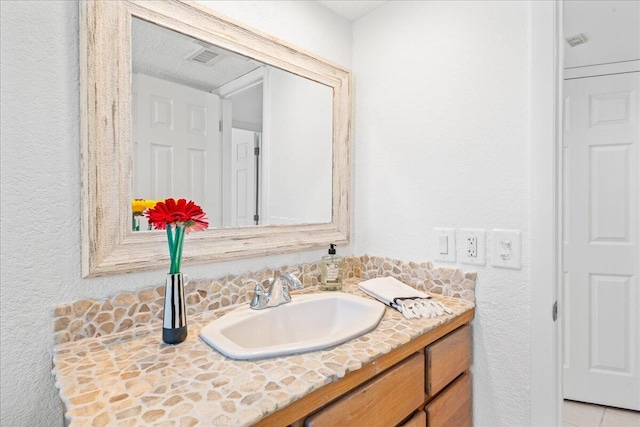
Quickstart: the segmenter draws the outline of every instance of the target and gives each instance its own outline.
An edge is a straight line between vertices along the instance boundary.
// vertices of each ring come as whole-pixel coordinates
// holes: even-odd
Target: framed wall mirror
[[[169,259],[165,232],[149,231],[138,200],[161,200],[169,197],[190,199],[205,208],[211,228],[189,236],[183,257],[185,263],[201,263],[282,253],[349,243],[349,161],[351,122],[351,75],[348,70],[229,19],[199,5],[180,1],[80,1],[81,132],[82,136],[82,275],[86,277],[166,267]]]

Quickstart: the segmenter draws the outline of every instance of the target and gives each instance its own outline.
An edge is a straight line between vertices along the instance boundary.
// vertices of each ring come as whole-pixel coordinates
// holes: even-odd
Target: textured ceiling
[[[133,72],[147,75],[209,92],[259,67],[259,63],[242,56],[196,40],[190,37],[142,20],[135,18],[132,21],[132,40]],[[212,66],[196,63],[185,59],[204,46],[219,54]]]
[[[327,1],[319,1],[317,2],[330,9],[339,15],[348,19],[354,21],[362,17],[381,5],[388,1],[359,1],[329,0]]]

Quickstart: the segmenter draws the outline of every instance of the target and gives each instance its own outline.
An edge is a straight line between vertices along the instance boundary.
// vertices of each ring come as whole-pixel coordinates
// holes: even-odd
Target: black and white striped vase
[[[184,287],[188,282],[188,278],[181,273],[167,275],[165,290],[163,322],[163,330],[162,337],[164,342],[168,344],[177,344],[183,342],[187,336],[187,329],[186,310],[184,292]]]

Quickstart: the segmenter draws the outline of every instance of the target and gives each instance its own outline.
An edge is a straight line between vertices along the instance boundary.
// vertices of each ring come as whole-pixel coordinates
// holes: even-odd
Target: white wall
[[[529,325],[530,310],[529,251],[530,240],[529,149],[530,136],[529,123],[530,11],[528,2],[416,2],[394,1],[382,6],[354,23],[353,44],[356,103],[355,140],[355,253],[381,254],[406,260],[433,259],[431,231],[434,227],[515,228],[523,230],[523,270],[504,270],[488,267],[478,268],[476,317],[473,323],[473,405],[475,426],[524,426],[530,424]],[[474,266],[462,266],[467,270],[474,270]]]
[[[333,128],[332,124],[333,110],[333,90],[329,87],[276,68],[269,68],[265,96],[265,116],[263,138],[263,185],[266,189],[265,224],[306,223],[331,223],[332,177],[332,146]]]
[[[53,310],[55,305],[85,298],[101,298],[123,290],[133,290],[162,283],[163,270],[82,280],[80,270],[80,210],[78,52],[77,1],[2,1],[1,10],[1,155],[1,293],[0,297],[1,351],[1,425],[15,427],[62,425],[61,407],[50,371],[53,330]],[[260,1],[256,2],[203,2],[226,14],[348,67],[351,63],[351,27],[349,22],[334,15],[325,8],[313,2]],[[293,254],[187,267],[190,277],[212,277],[319,259],[327,251],[320,250]]]
[[[241,129],[248,130],[255,132],[262,132],[263,128],[263,84],[261,83],[242,91],[230,97],[232,102],[232,119],[233,127]]]

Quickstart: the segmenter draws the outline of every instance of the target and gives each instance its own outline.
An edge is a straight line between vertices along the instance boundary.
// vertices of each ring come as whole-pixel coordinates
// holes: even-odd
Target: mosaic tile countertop
[[[406,319],[398,312],[389,308],[377,328],[371,332],[330,349],[289,356],[253,361],[231,360],[212,349],[198,337],[201,327],[238,306],[230,306],[189,316],[189,333],[186,341],[176,346],[164,344],[161,338],[161,322],[154,321],[148,325],[117,333],[58,344],[54,349],[54,377],[67,410],[66,416],[70,426],[192,426],[197,425],[220,426],[248,426],[324,385],[343,377],[375,358],[474,308],[473,302],[433,294],[434,299],[442,302],[452,309],[455,314],[428,319]],[[345,281],[344,292],[365,296],[356,287],[361,279],[353,278]],[[302,292],[315,292],[313,287]]]

